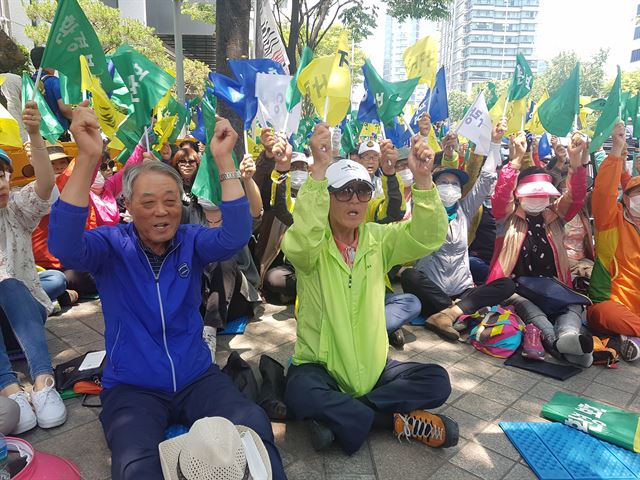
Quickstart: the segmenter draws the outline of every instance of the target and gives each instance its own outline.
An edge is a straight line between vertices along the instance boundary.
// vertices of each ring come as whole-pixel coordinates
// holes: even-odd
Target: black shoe
[[[404,335],[402,328],[399,328],[393,332],[388,335],[390,345],[391,345],[398,350],[403,350],[405,342]]]
[[[321,423],[317,421],[313,420],[311,423],[311,439],[312,445],[315,451],[321,451],[325,450],[331,446],[335,439],[333,432],[327,427]]]

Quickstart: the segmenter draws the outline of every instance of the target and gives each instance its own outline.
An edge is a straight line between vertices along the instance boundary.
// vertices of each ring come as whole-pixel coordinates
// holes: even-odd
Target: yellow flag
[[[2,75],[0,75],[0,87],[6,80],[6,76]]]
[[[332,126],[338,125],[345,117],[350,107],[351,85],[351,78],[346,34],[343,34],[339,40],[337,54],[315,58],[298,76],[297,84],[300,91],[309,96],[319,116],[324,119]]]
[[[0,145],[4,145],[16,147],[22,147],[22,142],[20,132],[19,124],[4,107],[1,103],[0,105]]]
[[[433,86],[435,79],[438,62],[438,42],[434,36],[428,36],[419,40],[413,45],[405,50],[403,55],[403,59],[408,79],[420,77],[420,84],[428,84],[430,88]]]
[[[538,114],[538,109],[549,97],[548,93],[545,89],[545,91],[536,105],[533,111],[530,119],[525,126],[525,128],[534,134],[539,135],[543,134],[545,132],[544,128],[541,123]]]
[[[93,108],[98,118],[99,123],[104,133],[108,137],[113,138],[121,122],[125,119],[125,115],[117,110],[102,87],[98,78],[94,77],[91,73],[86,58],[80,55],[81,81],[81,89],[91,92]]]
[[[178,119],[178,115],[172,116],[166,116],[159,119],[154,126],[154,131],[157,137],[157,141],[153,148],[154,150],[159,151],[162,147],[168,140],[173,132]]]
[[[438,141],[434,128],[430,128],[428,136],[427,139],[428,144],[435,153],[442,151],[442,149]]]
[[[506,92],[501,95],[496,103],[489,112],[491,120],[494,125],[503,117],[507,117],[507,135],[523,130],[523,123],[526,118],[527,108],[527,97],[509,102],[506,106],[506,112],[505,110]]]
[[[262,144],[258,144],[250,134],[247,139],[248,141],[248,146],[249,152],[254,158],[255,159],[264,151],[264,147]]]
[[[592,97],[586,96],[580,96],[580,108],[578,118],[578,130],[590,136],[594,135],[593,134],[593,130],[588,129],[587,118],[594,110],[593,110],[584,106],[588,104],[593,100]]]

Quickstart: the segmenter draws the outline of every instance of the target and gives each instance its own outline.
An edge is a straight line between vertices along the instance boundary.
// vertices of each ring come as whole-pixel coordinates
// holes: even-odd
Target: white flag
[[[287,137],[296,132],[300,121],[301,111],[301,104],[296,105],[291,112],[287,115],[286,104],[286,93],[292,77],[288,75],[278,75],[261,73],[257,73],[256,78],[255,93],[258,100],[259,114],[259,121],[265,126],[268,124],[274,128],[276,132],[285,132]]]
[[[476,144],[475,153],[482,155],[487,155],[491,144],[492,124],[490,116],[487,107],[483,92],[481,91],[473,104],[469,109],[462,120],[457,130],[458,134],[468,138]]]
[[[263,58],[269,58],[283,65],[285,73],[289,73],[288,66],[290,64],[283,41],[280,36],[269,0],[262,0],[261,11],[261,23],[262,55]]]

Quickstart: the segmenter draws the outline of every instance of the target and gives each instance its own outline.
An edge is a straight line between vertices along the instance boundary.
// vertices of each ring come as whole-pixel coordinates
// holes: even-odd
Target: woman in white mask
[[[500,142],[506,130],[506,121],[500,121],[494,128],[489,152],[477,180],[467,195],[462,198],[462,189],[469,180],[468,174],[464,171],[452,168],[442,168],[435,170],[432,177],[449,219],[449,227],[447,237],[439,250],[417,261],[414,269],[403,270],[401,281],[404,292],[414,294],[420,300],[423,314],[426,318],[426,326],[450,340],[457,340],[465,326],[463,323],[453,323],[464,314],[471,314],[483,307],[496,305],[513,294],[516,285],[507,277],[479,287],[474,284],[469,264],[468,247],[468,233],[471,222],[486,197],[489,196],[497,177],[496,170],[500,158]]]
[[[582,135],[577,132],[573,134],[569,148],[569,170],[567,180],[567,190],[563,195],[557,190],[549,173],[538,167],[530,167],[520,171],[521,166],[529,155],[524,132],[519,132],[518,136],[511,138],[511,161],[501,171],[492,200],[493,212],[497,225],[497,236],[488,281],[506,277],[514,277],[518,280],[524,277],[541,277],[557,280],[569,289],[573,287],[568,256],[564,247],[565,233],[565,224],[573,219],[584,205],[586,194],[586,166],[589,161],[588,146]],[[547,306],[538,299],[537,303],[516,294],[507,302],[515,306],[517,312],[527,325],[523,347],[525,356],[539,360],[543,359],[545,350],[556,356],[560,354],[568,361],[586,367],[592,364],[593,340],[589,335],[581,333],[583,305],[568,303],[560,313],[546,314]]]

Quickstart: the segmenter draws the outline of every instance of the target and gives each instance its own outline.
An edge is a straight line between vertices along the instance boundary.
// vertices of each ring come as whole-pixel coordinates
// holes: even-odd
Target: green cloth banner
[[[580,79],[580,65],[578,62],[569,77],[558,89],[552,96],[540,105],[537,111],[539,119],[545,130],[553,135],[564,137],[571,131],[580,108],[580,97],[579,93]]]
[[[55,144],[64,130],[51,110],[41,93],[37,91],[35,98],[36,103],[40,112],[41,116],[40,132],[43,137],[52,144]],[[22,76],[22,109],[24,110],[26,102],[32,98],[34,89],[34,83],[25,71]]]

